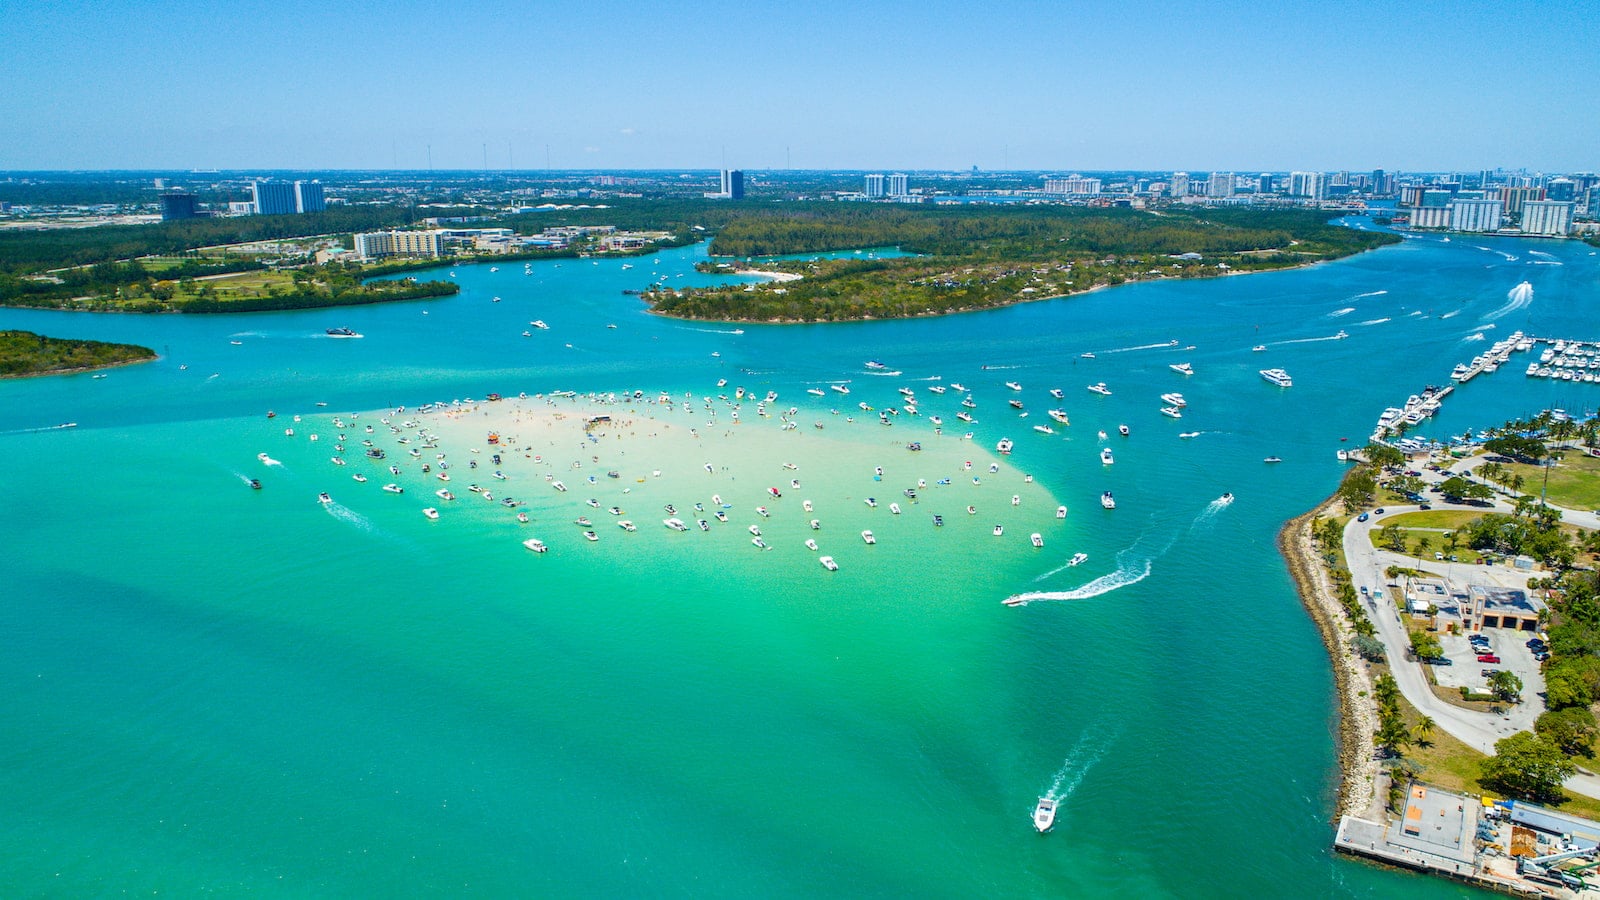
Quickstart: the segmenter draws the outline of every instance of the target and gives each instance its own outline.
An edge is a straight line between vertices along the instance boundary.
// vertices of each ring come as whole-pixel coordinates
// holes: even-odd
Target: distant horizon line
[[[1589,174],[1593,169],[1530,170],[1523,168],[1490,167],[1431,169],[1392,169],[1376,166],[1366,167],[1278,169],[1256,168],[1076,168],[1048,168],[960,169],[938,168],[792,168],[728,167],[732,170],[772,175],[788,173],[853,174],[896,173],[911,175],[984,175],[1073,173],[1082,174],[1149,174],[1192,173],[1275,174],[1300,171],[1369,173],[1376,170],[1395,175],[1475,174],[1485,171],[1509,174]],[[337,173],[435,175],[506,175],[639,173],[718,174],[723,168],[336,168],[225,168],[215,169],[123,168],[0,169],[0,175],[76,175],[99,174],[213,175],[263,173]]]

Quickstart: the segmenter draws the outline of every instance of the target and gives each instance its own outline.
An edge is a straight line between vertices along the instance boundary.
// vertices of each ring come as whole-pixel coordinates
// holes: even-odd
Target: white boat
[[[1056,519],[1065,519],[1067,515],[1067,507],[1061,504],[1056,511]]]
[[[1048,391],[1052,397],[1059,400],[1063,398],[1064,394],[1062,390],[1058,388],[1053,388]]]
[[[661,520],[663,525],[673,530],[685,533],[688,529],[687,525],[680,519],[674,517]]]
[[[1234,497],[1230,492],[1223,494],[1218,500],[1217,502],[1224,505],[1233,503]]]
[[[1080,354],[1080,358],[1091,359],[1096,358],[1094,352],[1085,352]]]
[[[807,538],[805,542],[805,546],[812,551],[818,550],[818,546],[814,538]]]
[[[897,502],[893,502],[888,506],[892,515],[901,515],[901,508]]]
[[[820,397],[825,396],[825,391],[815,388],[807,389],[807,393],[816,396]]]
[[[430,507],[422,509],[422,512],[424,516],[431,520],[436,520],[439,518],[439,514],[436,508]]]
[[[532,320],[529,324],[538,329],[542,330],[546,330],[550,327],[542,320]]]
[[[382,489],[387,492],[398,494],[404,493],[404,488],[394,483],[391,483],[384,485]]]
[[[1181,409],[1175,406],[1169,406],[1167,407],[1162,407],[1160,411],[1162,414],[1174,418],[1182,418],[1182,413]]]
[[[1118,425],[1118,430],[1120,435],[1125,437],[1129,436],[1130,432],[1129,426],[1125,424]]]
[[[1169,368],[1176,372],[1185,375],[1194,375],[1193,365],[1185,361],[1184,363],[1170,364]]]
[[[1108,509],[1114,509],[1116,505],[1111,491],[1106,491],[1101,496],[1100,501],[1103,508]]]
[[[1052,435],[1056,433],[1054,429],[1047,425],[1042,424],[1033,426],[1033,428],[1036,432],[1049,435]]]
[[[537,539],[531,538],[522,542],[525,547],[531,551],[538,553],[545,553],[548,549],[544,543]]]
[[[1197,431],[1192,431],[1190,432],[1184,432],[1179,434],[1178,436],[1183,439],[1188,439],[1197,437],[1202,433]]]
[[[1040,533],[1033,533],[1030,537],[1030,541],[1035,548],[1042,548],[1044,544],[1042,537]]]
[[[1282,461],[1280,457],[1274,456],[1269,456],[1263,459],[1264,463],[1273,464],[1278,463]]]
[[[635,532],[637,529],[634,523],[630,520],[623,519],[616,522],[618,527],[628,532]]]
[[[818,559],[820,564],[830,571],[837,571],[839,567],[832,556],[823,556]]]
[[[1009,438],[1002,438],[996,445],[997,451],[1003,455],[1008,454],[1012,451],[1014,444]]]
[[[352,338],[361,338],[364,336],[346,327],[327,328],[325,332],[328,337],[349,339]]]
[[[1257,345],[1252,348],[1252,352],[1263,352],[1267,350],[1267,347],[1264,345]]]
[[[810,530],[820,530],[820,521],[816,519],[812,519],[809,523]]]
[[[592,530],[584,532],[585,538],[589,541],[594,542],[598,541],[598,536],[596,532]]]
[[[1259,373],[1263,379],[1280,387],[1292,387],[1292,380],[1288,373],[1283,369],[1279,368],[1261,369]]]
[[[992,534],[997,537],[1003,536],[1003,524],[996,524],[993,528]]]
[[[319,493],[319,501],[323,504],[332,504],[332,497],[326,492]]]
[[[1101,460],[1104,465],[1112,465],[1114,462],[1113,453],[1111,449],[1108,447],[1102,449],[1100,456]]]
[[[1086,553],[1079,552],[1072,557],[1068,564],[1071,568],[1079,565],[1086,561],[1088,557]]]
[[[941,385],[933,385],[928,387],[929,392],[943,395],[946,391],[946,388]]]
[[[346,461],[341,457],[335,456],[330,458],[333,464],[341,466],[346,465]]]
[[[963,394],[967,393],[967,389],[963,384],[952,382],[949,387],[951,389]]]
[[[1112,392],[1107,388],[1104,382],[1101,382],[1088,386],[1087,390],[1106,396],[1110,396]]]
[[[1181,408],[1187,406],[1186,400],[1181,393],[1172,392],[1161,395],[1160,399],[1168,405]]]
[[[861,533],[861,537],[866,544],[871,545],[875,544],[876,540],[871,530],[863,530]]]
[[[1007,381],[1004,385],[1014,391],[1021,391],[1022,387],[1020,384],[1014,381]]]
[[[1050,418],[1064,425],[1071,425],[1066,411],[1059,409],[1052,409],[1047,413]]]
[[[841,394],[848,395],[850,392],[849,388],[843,385],[836,384],[830,386],[830,389]]]
[[[758,525],[751,525],[747,529],[751,535],[757,537],[761,536],[761,531]]]
[[[368,480],[365,474],[357,473],[352,476],[353,480],[363,483]]]
[[[864,363],[865,368],[876,371],[887,369],[887,366],[879,361],[875,360],[870,360]]]

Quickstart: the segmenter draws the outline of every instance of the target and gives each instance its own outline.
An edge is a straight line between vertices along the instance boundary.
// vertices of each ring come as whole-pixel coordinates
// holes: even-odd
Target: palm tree
[[[1430,717],[1425,715],[1413,726],[1412,733],[1413,739],[1420,745],[1428,746],[1429,740],[1437,725],[1436,721]]]
[[[1519,473],[1513,475],[1510,483],[1513,491],[1515,492],[1520,493],[1525,481],[1525,477]]]

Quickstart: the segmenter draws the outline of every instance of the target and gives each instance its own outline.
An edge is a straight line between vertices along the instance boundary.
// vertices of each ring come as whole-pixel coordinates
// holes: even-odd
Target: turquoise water
[[[1600,264],[1583,244],[1426,237],[1339,263],[1291,272],[1119,288],[1080,297],[931,320],[798,327],[726,326],[655,319],[622,291],[666,274],[675,285],[711,283],[691,269],[703,246],[622,262],[457,267],[458,297],[338,311],[185,318],[0,311],[0,327],[153,345],[161,360],[108,373],[0,383],[5,515],[0,795],[8,825],[0,842],[0,880],[14,896],[261,890],[298,894],[1172,896],[1458,894],[1458,887],[1336,859],[1330,851],[1335,711],[1326,657],[1273,547],[1277,527],[1333,490],[1341,437],[1363,441],[1377,415],[1513,330],[1592,339]],[[328,463],[328,416],[501,392],[661,390],[712,397],[741,385],[801,407],[798,433],[746,412],[735,439],[724,407],[703,448],[742,475],[731,531],[674,536],[641,513],[639,534],[586,547],[559,532],[542,558],[516,546],[526,531],[483,509],[427,523],[420,479],[403,499],[361,489]],[[777,549],[756,554],[741,528],[783,452],[838,505],[828,528],[883,530],[876,557],[851,541],[831,575],[799,548],[794,507],[773,518]],[[1600,389],[1528,380],[1514,364],[1462,387],[1426,433],[1446,435],[1551,405],[1582,411]],[[858,503],[869,490],[891,497],[912,473],[954,476],[949,491],[992,490],[980,516],[931,529],[936,494],[897,521]],[[916,387],[924,416],[883,428],[854,405],[896,405],[900,385]],[[542,521],[577,512],[581,498],[514,483]],[[978,401],[972,444],[961,444],[956,392],[936,397],[925,386],[960,381]],[[985,530],[1022,473],[1036,480],[1002,541]],[[704,500],[672,467],[638,499]],[[981,489],[952,460],[969,457],[983,477],[1000,436],[1017,449]],[[1054,833],[1035,835],[1027,814],[1046,791],[1062,801]],[[1178,390],[1190,401],[1181,421],[1161,416],[1159,394]],[[1030,431],[1057,404],[1072,417],[1053,437]],[[1256,376],[1266,365],[1288,368],[1296,386],[1280,391]],[[851,395],[814,398],[805,389],[848,379]],[[1063,598],[1009,609],[1001,600],[1030,591]],[[1527,279],[1533,303],[1508,309],[1507,291]],[[325,339],[334,324],[364,332],[364,340]],[[881,359],[901,376],[870,376],[864,360]],[[926,441],[920,459],[895,444]]]

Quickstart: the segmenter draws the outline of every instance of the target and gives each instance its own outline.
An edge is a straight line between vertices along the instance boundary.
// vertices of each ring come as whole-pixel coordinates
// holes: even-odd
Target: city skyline
[[[1574,78],[1554,89],[1539,59],[1576,60],[1591,57],[1600,29],[1580,4],[1411,4],[1401,14],[1377,4],[1355,4],[1334,14],[1305,2],[1258,8],[1190,3],[1100,4],[1067,12],[1045,4],[1018,3],[977,16],[952,5],[880,4],[869,18],[893,27],[863,29],[858,7],[712,4],[687,13],[658,3],[455,12],[442,23],[434,7],[398,2],[376,19],[357,9],[300,3],[235,6],[225,20],[192,3],[68,2],[48,8],[15,3],[0,11],[0,28],[29,53],[7,54],[0,113],[10,125],[0,169],[703,169],[1079,170],[1280,171],[1378,167],[1411,172],[1520,166],[1539,171],[1592,171],[1600,125],[1584,114],[1600,89]],[[1461,64],[1502,59],[1490,80]],[[713,23],[717,53],[698,54]]]

